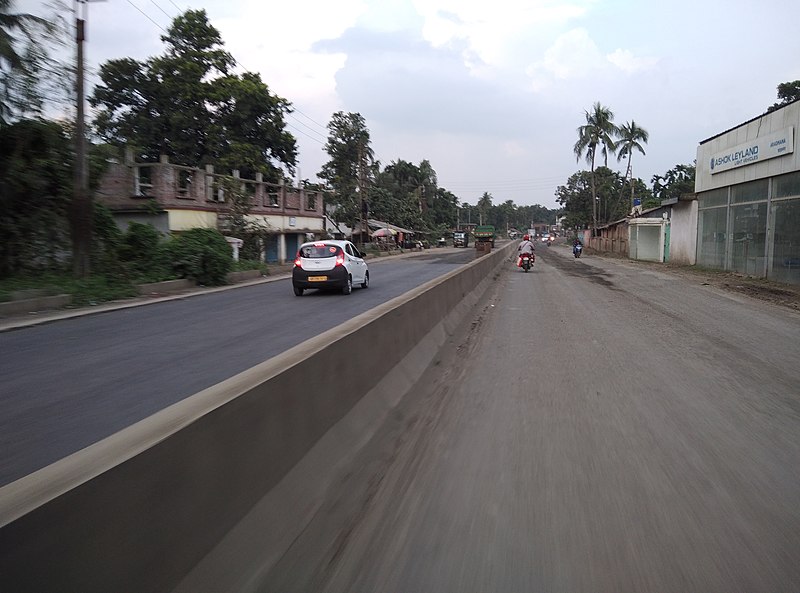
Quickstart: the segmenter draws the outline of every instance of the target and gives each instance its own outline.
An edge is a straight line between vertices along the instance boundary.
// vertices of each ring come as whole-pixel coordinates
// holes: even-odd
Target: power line
[[[158,4],[153,0],[149,1],[155,6],[166,16],[172,20],[174,17],[168,13]]]
[[[166,33],[168,32],[158,23],[154,20],[145,12],[130,0],[125,0],[144,16],[161,30]]]

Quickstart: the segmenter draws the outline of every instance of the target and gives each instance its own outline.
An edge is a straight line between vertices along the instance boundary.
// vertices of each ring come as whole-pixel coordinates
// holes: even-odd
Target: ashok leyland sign
[[[712,174],[785,155],[793,152],[793,126],[775,133],[749,141],[713,155],[710,160],[710,169]]]

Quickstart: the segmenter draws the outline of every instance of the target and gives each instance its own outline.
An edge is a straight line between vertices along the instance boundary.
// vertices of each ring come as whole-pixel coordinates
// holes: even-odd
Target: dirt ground
[[[663,264],[628,260],[633,265],[645,267],[676,275],[701,284],[744,295],[800,312],[800,285],[784,284],[741,274],[693,266],[680,265],[667,263]],[[592,254],[594,255],[607,256],[603,254]]]

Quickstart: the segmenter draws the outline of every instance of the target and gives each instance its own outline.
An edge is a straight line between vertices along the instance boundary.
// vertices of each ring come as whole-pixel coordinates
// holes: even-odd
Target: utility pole
[[[77,62],[76,75],[76,102],[77,100],[75,135],[75,183],[73,201],[71,206],[73,258],[73,272],[76,278],[84,278],[88,276],[90,271],[91,226],[91,204],[88,192],[86,153],[84,98],[84,61],[85,19],[81,17],[86,15],[85,0],[77,0],[75,5],[76,23]]]
[[[92,237],[92,202],[88,187],[88,173],[85,128],[84,52],[87,5],[90,0],[75,0],[74,7],[76,22],[76,112],[75,138],[74,193],[70,211],[73,254],[73,275],[78,278],[86,278],[90,272],[90,260]]]

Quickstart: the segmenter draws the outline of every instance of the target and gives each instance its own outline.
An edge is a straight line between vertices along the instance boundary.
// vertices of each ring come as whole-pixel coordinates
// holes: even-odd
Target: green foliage
[[[370,189],[374,184],[375,178],[379,170],[379,164],[374,159],[374,154],[370,144],[370,134],[363,117],[358,113],[345,113],[341,111],[334,113],[328,125],[329,134],[325,149],[331,159],[321,167],[318,177],[326,181],[328,186],[334,192],[326,198],[327,203],[337,206],[333,215],[335,222],[343,222],[353,226],[361,215],[361,198],[358,189],[366,195],[366,199],[370,198]]]
[[[122,244],[122,233],[117,226],[110,211],[103,204],[93,203],[93,235],[91,261],[92,269],[102,274],[113,276],[121,275],[119,265],[119,251]]]
[[[0,277],[58,267],[69,247],[69,227],[67,221],[67,210],[72,194],[72,152],[69,139],[63,129],[56,123],[37,120],[25,120],[0,129],[0,211],[4,212],[0,220]]]
[[[157,282],[174,277],[168,260],[166,247],[161,234],[152,225],[135,222],[130,222],[127,230],[121,240],[119,250],[119,258],[131,278],[136,282]]]
[[[588,171],[578,171],[569,178],[566,184],[557,188],[555,195],[558,203],[562,205],[565,218],[564,225],[568,228],[588,228],[597,214],[597,223],[604,224],[625,218],[631,209],[630,199],[631,191],[630,181],[617,172],[605,167],[599,167],[594,172],[595,192],[598,205],[594,213],[592,207],[592,173]],[[642,180],[637,178],[633,180],[633,193],[641,199],[644,208],[660,205]]]
[[[677,199],[686,194],[692,194],[695,190],[695,181],[696,169],[695,164],[689,165],[678,164],[663,175],[654,175],[651,181],[653,188],[653,194],[659,201],[669,199]]]
[[[796,81],[781,83],[777,86],[777,95],[780,100],[779,102],[772,105],[767,111],[770,112],[799,99],[800,99],[800,80],[796,80]]]
[[[168,155],[172,162],[192,166],[207,164],[239,169],[247,178],[260,171],[268,178],[276,178],[281,165],[293,171],[297,154],[295,139],[287,132],[284,117],[291,109],[289,102],[271,93],[257,73],[231,74],[234,58],[224,49],[220,33],[208,22],[205,10],[190,10],[175,18],[163,40],[167,46],[164,55],[141,62],[128,58],[108,61],[100,67],[100,82],[89,102],[100,110],[94,124],[102,138],[111,143],[135,145],[141,148],[140,159],[154,163],[161,154]]]
[[[261,259],[262,247],[266,245],[269,235],[275,232],[265,220],[257,221],[249,216],[252,208],[252,199],[244,189],[242,183],[234,178],[223,178],[219,185],[223,190],[228,207],[227,220],[227,235],[244,240],[239,254],[241,259]]]
[[[171,268],[182,278],[190,278],[203,285],[220,285],[225,284],[227,274],[232,268],[232,261],[231,249],[223,235],[214,229],[202,228],[193,228],[168,241],[166,249]]]
[[[53,59],[50,54],[68,39],[64,22],[56,15],[50,20],[30,14],[13,12],[14,1],[10,0],[0,0],[0,127],[11,123],[20,117],[41,115],[45,97],[64,96],[65,85],[62,80],[60,85],[54,84],[57,77],[63,79],[63,66]],[[41,43],[46,38],[49,43]]]

